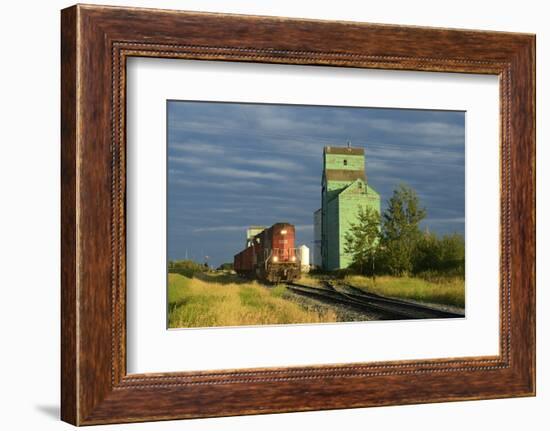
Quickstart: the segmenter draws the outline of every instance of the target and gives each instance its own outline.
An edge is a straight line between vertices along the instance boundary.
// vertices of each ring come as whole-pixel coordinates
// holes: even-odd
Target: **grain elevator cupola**
[[[314,233],[315,237],[314,264],[326,270],[334,270],[348,267],[351,263],[351,258],[345,254],[345,236],[352,224],[357,222],[359,208],[367,206],[380,212],[380,196],[373,188],[368,185],[365,167],[365,153],[363,148],[352,147],[349,141],[346,147],[338,147],[326,146],[323,151],[323,163],[321,201],[321,207],[314,215]]]

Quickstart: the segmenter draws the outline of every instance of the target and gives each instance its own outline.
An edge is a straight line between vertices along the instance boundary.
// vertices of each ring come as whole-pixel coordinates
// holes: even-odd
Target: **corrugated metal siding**
[[[364,179],[365,176],[363,171],[357,170],[350,170],[332,169],[326,171],[326,177],[329,182],[338,181],[346,183],[346,184],[357,179]]]
[[[322,209],[318,209],[314,214],[314,233],[313,256],[313,260],[312,264],[321,268],[322,264],[321,253],[322,229]]]
[[[340,268],[339,241],[340,236],[339,221],[339,199],[335,199],[327,204],[326,229],[326,264],[325,268],[329,270],[334,270]]]
[[[340,233],[339,242],[340,264],[340,268],[346,268],[352,263],[351,256],[347,255],[345,251],[345,236],[352,224],[357,222],[357,215],[360,208],[369,207],[374,209],[380,212],[380,199],[373,199],[365,193],[346,193],[341,193],[338,198],[339,204],[339,215]]]

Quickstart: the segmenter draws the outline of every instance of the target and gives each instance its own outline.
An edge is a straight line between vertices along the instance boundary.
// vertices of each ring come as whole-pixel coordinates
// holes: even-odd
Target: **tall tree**
[[[420,202],[415,190],[404,184],[400,184],[391,197],[388,202],[387,207],[383,215],[382,232],[383,251],[385,264],[390,272],[395,275],[407,275],[413,270],[414,258],[414,254],[417,243],[421,236],[419,224],[426,216],[426,209],[420,206]]]
[[[349,229],[345,236],[344,252],[350,256],[354,265],[358,267],[359,271],[362,273],[371,267],[374,278],[374,264],[375,256],[380,240],[380,214],[375,210],[367,206],[359,208],[357,222],[351,224]]]

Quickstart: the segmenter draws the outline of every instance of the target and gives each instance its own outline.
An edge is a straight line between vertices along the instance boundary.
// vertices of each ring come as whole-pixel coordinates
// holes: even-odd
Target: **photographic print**
[[[167,317],[169,329],[286,324],[309,324],[393,320],[465,318],[465,111],[453,111],[168,100],[167,105]]]

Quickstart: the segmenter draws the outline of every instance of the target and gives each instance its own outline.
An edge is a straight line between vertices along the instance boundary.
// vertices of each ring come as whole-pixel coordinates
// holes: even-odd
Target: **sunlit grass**
[[[317,276],[311,275],[306,273],[302,273],[300,278],[297,283],[303,284],[308,286],[319,287],[324,287],[321,278]]]
[[[352,285],[366,290],[375,293],[386,296],[454,306],[464,308],[465,304],[465,283],[463,278],[455,277],[445,279],[441,279],[435,282],[413,277],[400,277],[384,276],[376,277],[374,282],[372,278],[363,276],[346,276],[344,281]]]
[[[169,327],[176,328],[278,324],[334,322],[338,320],[335,313],[329,310],[325,311],[306,310],[296,303],[286,298],[288,294],[286,287],[282,285],[269,288],[254,281],[247,282],[232,276],[217,275],[188,278],[179,274],[168,274],[168,294],[169,308],[168,313]]]

